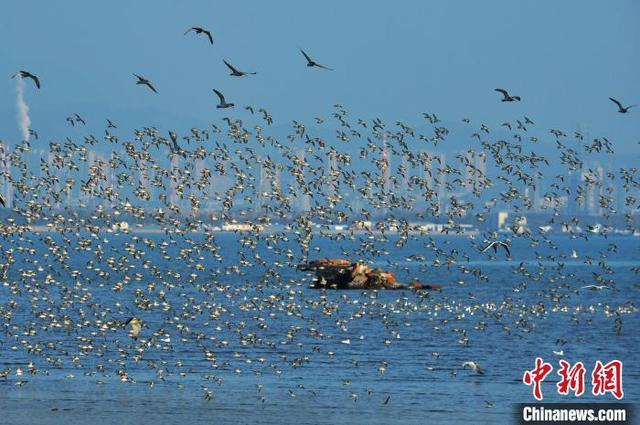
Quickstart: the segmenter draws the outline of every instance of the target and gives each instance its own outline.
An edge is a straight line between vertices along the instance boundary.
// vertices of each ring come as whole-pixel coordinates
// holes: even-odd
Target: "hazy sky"
[[[572,131],[579,123],[588,124],[596,135],[606,135],[615,140],[618,149],[637,152],[640,135],[640,107],[623,116],[607,98],[612,95],[627,104],[640,103],[640,2],[634,0],[608,1],[476,1],[172,1],[168,0],[91,2],[79,1],[56,1],[2,2],[0,6],[0,74],[8,77],[0,82],[0,138],[17,139],[15,81],[7,78],[18,69],[28,69],[41,77],[43,87],[38,92],[28,83],[27,102],[31,108],[32,128],[39,129],[52,119],[64,126],[64,117],[76,111],[102,125],[107,115],[117,120],[126,116],[175,117],[213,122],[230,113],[215,110],[217,100],[210,89],[218,88],[236,105],[266,106],[281,123],[328,114],[333,104],[339,101],[356,116],[403,119],[420,125],[423,111],[433,111],[446,120],[458,121],[463,117],[497,123],[525,114],[543,125]],[[307,68],[298,48],[304,48],[319,62],[335,68],[335,72]],[[524,98],[520,104],[501,104],[495,87],[504,87]],[[223,57],[243,70],[257,71],[258,75],[241,79],[228,76]],[[211,29],[215,42],[211,47],[205,37],[182,33],[193,24]],[[159,90],[159,96],[136,84],[132,72],[147,76]]]

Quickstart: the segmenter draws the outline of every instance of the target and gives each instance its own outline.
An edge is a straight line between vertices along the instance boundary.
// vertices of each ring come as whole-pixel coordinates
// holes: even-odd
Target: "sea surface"
[[[515,403],[533,402],[532,389],[521,382],[524,371],[533,368],[537,355],[555,367],[542,385],[544,401],[611,402],[612,395],[592,396],[590,375],[595,361],[622,360],[624,401],[636,404],[640,398],[640,320],[636,310],[640,291],[640,278],[631,268],[640,267],[640,238],[591,236],[588,240],[550,235],[552,245],[514,238],[510,260],[501,250],[493,257],[473,247],[470,238],[451,236],[415,237],[402,246],[393,235],[388,242],[370,241],[386,255],[368,258],[380,267],[396,270],[401,281],[409,282],[413,278],[442,285],[441,292],[387,291],[321,291],[308,288],[310,276],[291,267],[302,255],[292,233],[288,241],[259,241],[255,250],[280,277],[265,276],[265,266],[253,266],[248,235],[224,233],[214,235],[219,257],[204,248],[205,235],[174,235],[166,247],[168,259],[142,241],[169,241],[168,235],[110,234],[91,241],[88,249],[77,250],[79,240],[90,236],[53,234],[45,235],[25,234],[26,241],[6,241],[5,250],[13,246],[16,259],[8,277],[19,284],[0,286],[3,331],[0,335],[0,370],[12,368],[6,379],[0,379],[0,424],[209,424],[213,423],[288,424],[483,424],[511,423]],[[587,370],[584,396],[560,396],[556,391],[558,359],[583,363]],[[367,237],[361,235],[352,240],[312,239],[309,258],[337,257],[355,250]],[[125,327],[102,331],[96,317],[121,323],[134,314],[144,322],[139,340],[131,340]],[[431,241],[457,260],[434,267]],[[599,275],[616,283],[609,290],[584,290]],[[461,366],[465,361],[475,361],[485,370],[483,376]],[[459,266],[480,270],[488,280],[462,271]],[[49,314],[66,320],[66,325],[52,326]],[[143,261],[152,262],[161,273],[154,275]],[[9,320],[6,315],[11,300],[17,301]],[[104,254],[98,259],[92,250],[101,245]],[[63,266],[54,253],[67,257]],[[194,264],[203,264],[205,269],[195,272]],[[416,253],[425,257],[423,264],[415,259]],[[40,239],[47,236],[51,238],[46,246]],[[119,266],[109,267],[110,256]],[[36,373],[28,373],[30,361]]]

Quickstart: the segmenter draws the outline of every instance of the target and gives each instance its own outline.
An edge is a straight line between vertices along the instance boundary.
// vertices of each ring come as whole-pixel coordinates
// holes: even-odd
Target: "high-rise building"
[[[170,176],[171,180],[169,196],[169,203],[172,205],[179,206],[178,189],[178,175],[180,168],[180,158],[177,154],[172,154],[170,162]]]
[[[294,179],[293,183],[297,189],[296,195],[298,199],[298,210],[304,212],[309,211],[310,207],[310,197],[304,191],[300,186]],[[297,153],[297,157],[300,164],[305,164],[305,153],[304,149],[300,149]],[[301,177],[304,183],[305,180],[304,165],[301,165],[300,170]]]
[[[567,214],[574,216],[579,213],[579,206],[577,198],[579,182],[580,178],[579,179],[580,173],[575,170],[570,170],[566,180],[569,191],[567,198]]]
[[[588,214],[598,216],[602,215],[602,210],[600,206],[600,199],[604,194],[604,170],[602,166],[596,165],[588,174],[589,180],[594,181],[587,187],[587,196],[586,205]]]

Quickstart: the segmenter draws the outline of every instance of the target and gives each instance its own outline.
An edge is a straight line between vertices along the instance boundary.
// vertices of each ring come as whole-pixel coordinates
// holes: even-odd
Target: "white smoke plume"
[[[29,112],[29,108],[24,99],[25,82],[22,78],[18,77],[16,78],[17,84],[16,89],[17,93],[17,97],[16,101],[18,110],[18,123],[22,136],[23,140],[29,141],[30,135],[29,131],[31,122],[28,112]]]

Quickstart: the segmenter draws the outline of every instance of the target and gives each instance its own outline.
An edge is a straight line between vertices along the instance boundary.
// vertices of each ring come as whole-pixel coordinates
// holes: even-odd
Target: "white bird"
[[[609,289],[610,288],[606,285],[587,285],[580,288],[583,289],[588,289],[596,291],[599,290],[605,289]]]
[[[480,365],[477,363],[473,361],[467,361],[462,363],[462,367],[465,368],[469,368],[471,369],[478,374],[484,375],[485,373],[483,369],[481,369]]]
[[[509,246],[509,245],[504,242],[500,241],[492,241],[484,248],[483,248],[481,252],[483,253],[487,251],[493,247],[494,253],[497,253],[498,247],[500,247],[504,248],[508,256],[511,257]]]
[[[137,339],[141,331],[142,327],[141,321],[138,319],[134,317],[132,317],[126,321],[125,325],[130,325],[131,327],[130,331],[129,332],[129,336],[135,340]]]

